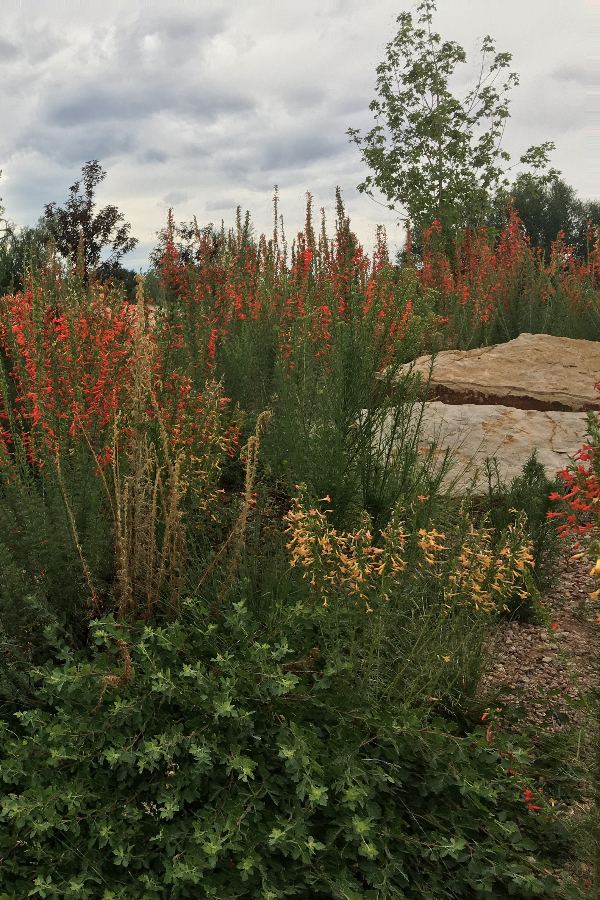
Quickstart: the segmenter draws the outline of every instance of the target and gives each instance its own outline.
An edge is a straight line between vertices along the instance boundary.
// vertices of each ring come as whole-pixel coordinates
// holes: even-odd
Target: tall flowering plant
[[[424,232],[421,259],[416,259],[412,253],[412,242],[409,234],[404,257],[415,270],[420,288],[433,310],[438,330],[442,332],[447,346],[466,348],[501,342],[517,337],[520,332],[548,333],[578,338],[600,339],[600,256],[597,237],[591,228],[587,228],[588,254],[586,262],[576,259],[572,248],[565,245],[562,232],[553,244],[550,260],[546,265],[543,250],[532,248],[514,208],[509,205],[506,211],[505,225],[497,237],[483,225],[476,230],[468,229],[454,241],[454,252],[448,254],[438,221]]]
[[[506,609],[514,593],[528,597],[526,578],[533,564],[531,547],[520,521],[495,536],[487,525],[476,529],[465,513],[449,530],[441,531],[430,519],[420,528],[414,514],[397,503],[385,528],[377,535],[372,518],[364,512],[353,531],[337,530],[328,518],[331,511],[320,508],[330,497],[311,503],[302,484],[286,517],[290,565],[300,570],[310,586],[309,605],[321,610],[322,646],[329,658],[343,663],[349,678],[356,680],[358,692],[375,701],[422,704],[451,703],[472,689],[481,653],[482,636],[489,621]]]
[[[586,546],[581,555],[588,551],[596,556],[596,561],[590,573],[600,584],[600,419],[597,413],[588,413],[588,442],[577,452],[574,464],[557,473],[564,483],[563,492],[553,492],[551,499],[558,502],[562,508],[548,513],[549,518],[557,519],[557,530],[562,538],[569,536],[577,537],[576,551],[583,542]],[[597,601],[600,597],[600,588],[590,595]],[[600,392],[600,381],[595,386]]]
[[[312,197],[308,195],[305,227],[289,249],[274,194],[275,224],[272,238],[253,239],[248,217],[242,225],[239,208],[237,228],[221,233],[215,246],[215,237],[195,228],[195,250],[184,255],[177,245],[177,229],[170,215],[158,260],[162,297],[162,327],[169,333],[173,351],[179,349],[192,369],[221,371],[229,354],[232,359],[232,346],[247,342],[260,326],[261,340],[268,335],[278,362],[291,371],[306,349],[298,344],[310,341],[313,355],[327,366],[337,326],[353,316],[367,317],[375,305],[378,324],[374,336],[386,347],[381,359],[394,356],[410,324],[412,303],[397,290],[389,260],[384,230],[379,228],[372,263],[350,230],[338,189],[335,239],[327,238],[323,209],[321,228],[317,237],[313,226]]]
[[[13,651],[25,655],[41,639],[44,624],[84,636],[87,615],[103,608],[115,608],[125,618],[175,612],[184,582],[186,530],[211,520],[222,461],[235,453],[240,429],[218,385],[206,380],[199,391],[188,374],[165,368],[166,354],[149,321],[140,282],[137,307],[126,304],[117,288],[85,283],[76,273],[66,279],[51,263],[30,277],[22,292],[0,300],[0,568],[6,591],[0,591],[0,627]],[[21,603],[22,616],[14,616]]]
[[[305,227],[288,248],[275,194],[273,237],[254,240],[248,218],[243,222],[239,210],[236,228],[216,236],[188,225],[184,233],[195,240],[193,253],[178,245],[177,235],[184,232],[169,219],[159,260],[162,295],[159,328],[163,328],[174,359],[192,377],[203,370],[224,379],[226,393],[254,415],[271,405],[275,414],[263,444],[264,459],[289,478],[307,480],[317,493],[325,486],[338,510],[364,501],[366,495],[381,494],[390,456],[382,468],[371,459],[376,432],[382,432],[390,385],[401,364],[411,360],[420,320],[414,308],[415,283],[411,272],[401,273],[390,262],[384,229],[379,227],[373,258],[369,259],[351,230],[338,189],[334,238],[328,238],[323,209],[320,230],[314,228],[311,195],[307,199]],[[371,500],[384,508],[388,501],[379,496]]]

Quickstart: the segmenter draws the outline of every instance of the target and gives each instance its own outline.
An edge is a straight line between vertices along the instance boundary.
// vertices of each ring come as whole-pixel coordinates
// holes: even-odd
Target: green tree
[[[50,233],[43,217],[34,227],[27,226],[20,228],[9,221],[0,235],[0,296],[9,293],[13,293],[22,287],[25,273],[29,266],[37,266],[44,258],[47,245],[50,239]]]
[[[577,196],[575,189],[562,179],[555,179],[549,183],[540,183],[533,175],[523,174],[518,177],[510,188],[501,190],[496,198],[496,212],[490,216],[489,223],[497,227],[501,224],[501,220],[506,203],[511,199],[532,245],[544,250],[546,262],[550,257],[552,243],[557,240],[560,231],[563,231],[565,244],[575,248],[575,255],[584,261],[587,256],[587,222],[600,227],[600,202],[592,200],[584,200]]]
[[[138,240],[129,236],[131,224],[123,222],[124,218],[115,205],[109,205],[95,212],[95,190],[107,175],[97,160],[90,160],[82,168],[82,179],[71,186],[70,195],[62,209],[55,202],[45,205],[45,217],[59,253],[66,259],[76,263],[80,245],[82,245],[85,278],[93,272],[102,279],[115,275],[121,268],[121,258],[138,244]],[[110,251],[108,257],[100,263],[102,251],[107,247]]]
[[[375,188],[384,195],[389,209],[404,208],[406,224],[417,234],[437,218],[449,238],[458,228],[479,223],[489,209],[491,197],[503,182],[504,164],[511,156],[500,147],[509,112],[507,92],[518,83],[518,76],[512,71],[502,81],[500,73],[508,67],[513,56],[509,53],[496,53],[494,42],[489,35],[484,38],[481,50],[481,62],[476,84],[461,101],[449,90],[449,80],[459,64],[467,62],[464,49],[454,41],[443,41],[432,29],[435,0],[422,0],[417,7],[417,27],[410,12],[397,17],[400,28],[396,36],[386,47],[386,58],[377,68],[377,98],[370,105],[378,124],[363,138],[357,128],[347,132],[361,150],[363,159],[373,171],[357,188],[372,197]],[[552,141],[530,148],[519,160],[538,173],[548,165],[548,152],[554,148]],[[536,176],[540,183],[546,183],[561,174],[554,169]]]

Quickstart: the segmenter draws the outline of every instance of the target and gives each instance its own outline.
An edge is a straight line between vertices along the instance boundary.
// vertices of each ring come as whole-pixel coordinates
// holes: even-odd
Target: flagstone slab
[[[448,447],[453,451],[455,466],[445,482],[448,488],[454,479],[452,493],[459,494],[470,482],[472,476],[476,475],[476,493],[487,484],[484,465],[486,457],[496,457],[501,478],[508,483],[519,474],[534,448],[549,477],[553,478],[558,471],[565,468],[586,441],[587,417],[586,413],[549,410],[527,410],[496,404],[472,404],[452,405],[433,400],[424,404],[420,446],[425,449],[436,443],[436,455],[442,457]]]
[[[507,343],[465,351],[455,350],[438,352],[434,360],[428,399],[451,404],[484,404],[542,411],[586,411],[599,409],[598,390],[594,384],[600,380],[600,342],[571,339],[541,334],[523,334]],[[431,355],[417,358],[413,368],[426,382],[431,368]]]

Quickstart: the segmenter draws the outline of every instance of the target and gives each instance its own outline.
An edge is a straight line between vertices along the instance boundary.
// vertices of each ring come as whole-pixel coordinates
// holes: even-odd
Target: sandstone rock
[[[435,358],[428,398],[450,404],[484,404],[543,411],[582,411],[599,409],[598,392],[594,383],[600,379],[600,342],[555,337],[543,334],[524,334],[507,343],[466,351],[441,351]],[[414,369],[427,379],[429,375],[431,356],[417,358]]]
[[[424,404],[420,446],[426,449],[434,442],[438,445],[435,452],[441,459],[447,447],[453,451],[455,464],[444,484],[455,494],[460,494],[470,482],[472,475],[476,475],[476,494],[487,485],[484,465],[486,457],[496,457],[501,478],[507,483],[520,474],[533,449],[537,448],[537,456],[551,478],[561,469],[565,468],[570,460],[586,441],[587,416],[583,413],[552,411],[526,410],[499,405],[464,404],[459,406],[435,401]]]

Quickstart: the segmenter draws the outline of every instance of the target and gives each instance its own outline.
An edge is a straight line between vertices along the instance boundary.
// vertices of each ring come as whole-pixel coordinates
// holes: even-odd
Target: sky
[[[142,270],[171,206],[178,222],[197,217],[198,224],[234,225],[236,206],[249,210],[256,232],[273,232],[273,188],[277,184],[287,241],[303,226],[307,192],[311,193],[316,214],[323,207],[332,233],[336,186],[340,187],[352,228],[370,254],[377,224],[385,225],[392,250],[403,242],[400,214],[356,191],[369,171],[346,131],[357,127],[364,135],[375,123],[369,104],[376,96],[376,66],[384,59],[386,44],[396,35],[398,14],[415,9],[411,0],[159,0],[62,0],[0,0],[0,119],[0,190],[7,219],[19,225],[34,225],[48,202],[63,204],[85,161],[98,158],[108,175],[97,191],[98,205],[116,204],[140,243],[122,262],[128,267]],[[457,71],[453,84],[458,96],[466,93],[475,73],[482,39],[490,34],[498,51],[513,53],[511,67],[521,81],[513,91],[503,145],[515,162],[530,145],[555,141],[551,162],[582,197],[600,198],[600,0],[438,0],[434,26],[443,39],[457,41],[467,52],[467,63]]]

